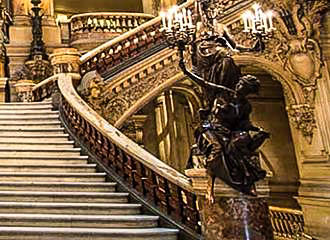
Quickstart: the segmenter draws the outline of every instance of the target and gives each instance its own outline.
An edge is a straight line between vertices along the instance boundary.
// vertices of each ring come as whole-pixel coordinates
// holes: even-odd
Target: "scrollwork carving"
[[[293,122],[297,129],[301,130],[303,136],[307,138],[308,142],[311,142],[313,135],[313,131],[316,126],[316,124],[314,114],[314,107],[313,107],[308,104],[302,104],[300,105],[291,105],[287,108],[289,119]]]

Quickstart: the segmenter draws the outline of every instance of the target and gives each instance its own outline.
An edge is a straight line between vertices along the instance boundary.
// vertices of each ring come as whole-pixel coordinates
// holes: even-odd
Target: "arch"
[[[304,102],[304,98],[298,83],[292,81],[293,77],[290,73],[286,72],[280,64],[281,63],[274,63],[268,60],[263,57],[249,55],[245,54],[246,55],[238,55],[233,57],[235,61],[238,65],[254,66],[265,71],[275,78],[276,80],[280,82],[282,86],[285,99],[286,105],[292,105],[299,104]]]

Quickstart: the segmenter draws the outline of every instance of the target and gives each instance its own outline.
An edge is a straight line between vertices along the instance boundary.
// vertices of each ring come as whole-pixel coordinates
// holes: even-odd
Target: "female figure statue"
[[[232,40],[222,24],[216,24],[210,33],[207,29],[203,30],[197,26],[196,40],[193,49],[193,72],[189,72],[186,68],[182,58],[179,64],[185,74],[204,88],[204,93],[207,104],[206,108],[200,111],[201,124],[195,133],[198,150],[206,157],[206,167],[210,176],[212,177],[212,190],[210,198],[212,201],[213,195],[213,188],[215,177],[218,177],[235,189],[243,193],[256,196],[254,183],[259,180],[265,177],[265,171],[260,169],[259,165],[252,160],[256,158],[256,150],[269,136],[269,134],[254,126],[250,121],[249,116],[252,110],[251,106],[247,99],[247,95],[258,93],[260,85],[259,81],[254,77],[250,75],[242,76],[240,70],[231,57],[229,52],[242,51],[259,51],[263,49],[263,44],[258,40],[253,48],[247,48],[239,46]],[[251,138],[250,131],[258,132]]]

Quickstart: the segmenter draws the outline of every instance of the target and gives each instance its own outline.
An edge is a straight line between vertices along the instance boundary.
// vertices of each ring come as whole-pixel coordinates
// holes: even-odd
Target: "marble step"
[[[13,141],[12,139],[8,139],[0,138],[0,149],[3,148],[16,148],[25,149],[36,148],[41,149],[48,148],[46,149],[53,148],[57,149],[68,148],[74,148],[74,141],[50,141],[53,139],[47,140],[49,139],[44,139],[44,141],[38,140],[40,141],[22,141],[25,139],[22,139],[18,141]]]
[[[0,115],[4,116],[17,115],[15,116],[24,115],[35,115],[33,116],[40,115],[44,115],[53,114],[51,115],[57,114],[58,116],[59,112],[60,111],[54,111],[49,109],[41,110],[23,110],[25,109],[19,110],[1,110],[0,108]]]
[[[112,182],[50,182],[52,181],[44,182],[22,181],[18,182],[0,181],[0,191],[32,191],[55,192],[115,192],[117,183]]]
[[[61,123],[58,117],[53,117],[53,118],[35,119],[14,119],[0,119],[0,124],[4,126],[34,126],[38,125],[42,126],[44,124],[61,124]]]
[[[0,111],[3,110],[13,111],[28,110],[37,110],[35,111],[47,109],[48,111],[51,110],[52,110],[53,106],[50,104],[41,104],[43,105],[38,104],[22,105],[17,105],[9,104],[3,105],[4,104],[0,105]]]
[[[9,121],[17,121],[18,123],[23,122],[38,122],[55,120],[58,121],[59,119],[59,114],[55,113],[51,113],[53,114],[44,115],[40,115],[34,116],[35,115],[30,116],[20,115],[14,116],[16,115],[0,115],[0,123],[6,123]]]
[[[0,182],[3,181],[27,181],[27,180],[35,182],[41,181],[40,182],[52,181],[55,182],[55,181],[60,182],[103,182],[105,181],[106,173],[52,173],[46,172],[42,173],[38,172],[39,173],[21,172],[18,173],[14,172],[0,172]]]
[[[88,214],[89,215],[133,215],[140,214],[141,210],[141,205],[128,203],[129,204],[121,203],[51,203],[29,202],[0,202],[0,213],[4,213],[29,214],[33,213],[44,214],[63,214],[84,215]]]
[[[64,128],[56,127],[58,128],[46,128],[48,129],[40,128],[36,128],[32,129],[24,127],[22,127],[18,129],[10,129],[3,127],[0,126],[0,137],[7,136],[25,136],[23,135],[32,136],[36,136],[45,135],[47,136],[48,134],[55,135],[62,135],[64,132]]]
[[[61,127],[61,123],[57,120],[57,122],[45,122],[47,121],[39,122],[31,122],[21,123],[23,122],[18,123],[15,121],[10,122],[12,123],[4,122],[6,123],[1,123],[1,128],[11,129],[18,130],[23,128],[26,129],[47,129],[51,128],[52,129]]]
[[[31,147],[27,149],[23,149],[18,147],[0,147],[0,157],[4,157],[9,156],[13,157],[14,156],[18,157],[29,156],[34,156],[36,155],[40,157],[51,156],[80,156],[81,149],[79,148],[63,148],[59,149],[47,147],[40,148],[36,147]]]
[[[0,154],[0,161],[2,165],[23,164],[21,165],[50,164],[86,164],[88,159],[88,156],[40,156],[40,154],[36,155],[37,154],[30,155],[32,154],[27,154],[23,155],[23,154],[19,156],[14,156],[10,155],[6,156],[1,156]]]
[[[122,228],[99,229],[93,228],[51,228],[29,227],[0,227],[0,239],[3,240],[74,240],[121,240],[125,240],[129,239],[134,240],[177,240],[179,231],[175,229],[163,228],[128,229]]]
[[[61,133],[52,134],[46,133],[48,134],[41,134],[27,135],[29,134],[21,135],[0,135],[1,142],[6,140],[10,142],[23,142],[21,141],[28,142],[44,142],[42,143],[49,141],[55,142],[64,141],[68,141],[68,139],[69,135],[64,133],[60,134]]]
[[[20,164],[10,165],[2,165],[1,160],[0,162],[0,172],[26,172],[30,173],[35,172],[59,173],[95,173],[96,171],[96,164],[62,164],[57,165],[53,164],[32,165],[24,165]]]
[[[144,227],[148,228],[157,226],[159,217],[158,216],[136,215],[109,215],[111,216],[103,215],[75,215],[53,214],[6,214],[0,213],[0,226],[14,226],[18,227],[22,226],[29,227],[82,227],[105,228],[139,228]]]
[[[128,193],[110,192],[111,193],[88,192],[55,192],[19,191],[0,191],[0,202],[61,202],[86,203],[128,203]]]
[[[50,105],[52,104],[51,101],[46,101],[42,102],[14,102],[4,103],[0,103],[0,106],[36,106],[38,105],[42,106],[46,105]]]

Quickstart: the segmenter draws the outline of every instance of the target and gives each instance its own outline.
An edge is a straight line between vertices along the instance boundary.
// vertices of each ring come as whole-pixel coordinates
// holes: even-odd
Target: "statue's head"
[[[235,87],[236,92],[240,94],[245,96],[249,94],[258,94],[260,87],[260,83],[258,79],[254,76],[250,75],[247,75],[240,77],[239,81],[236,85],[236,89]]]

